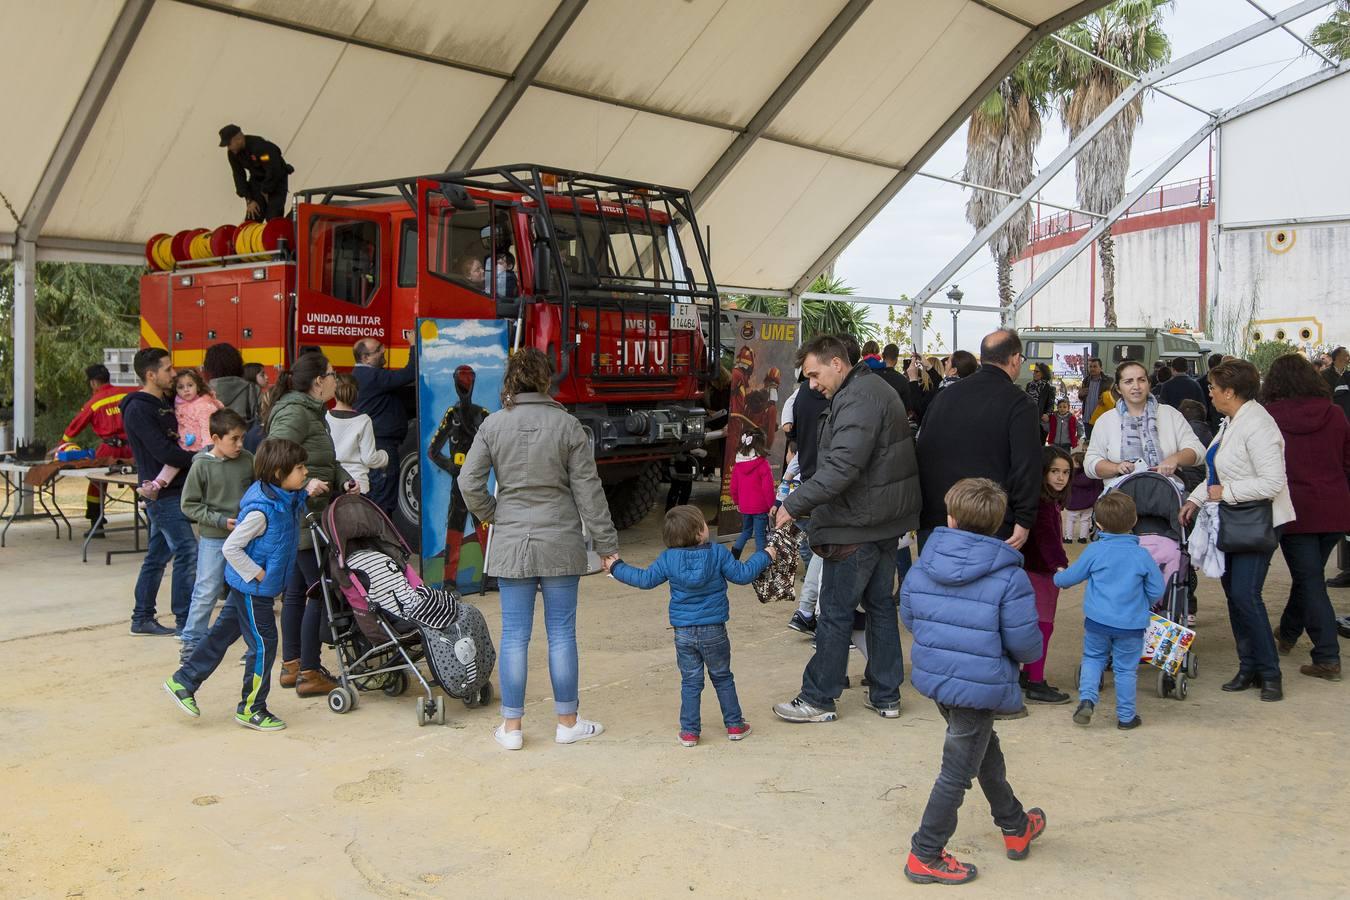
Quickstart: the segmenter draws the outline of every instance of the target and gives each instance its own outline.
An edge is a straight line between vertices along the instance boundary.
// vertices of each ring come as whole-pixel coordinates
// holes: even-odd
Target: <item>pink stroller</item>
[[[333,712],[343,714],[357,707],[361,691],[381,690],[393,698],[406,692],[412,676],[420,684],[423,695],[416,700],[418,725],[446,723],[444,696],[436,696],[416,663],[425,658],[434,682],[471,708],[489,703],[492,697],[491,674],[497,656],[481,611],[455,596],[456,614],[447,625],[437,629],[409,620],[371,601],[365,579],[346,565],[349,555],[361,550],[375,550],[394,560],[411,586],[420,588],[422,581],[409,562],[412,552],[385,513],[364,496],[352,494],[336,497],[323,514],[322,526],[312,514],[308,520],[321,575],[317,587],[322,593],[339,665],[339,686],[328,693],[328,705]]]

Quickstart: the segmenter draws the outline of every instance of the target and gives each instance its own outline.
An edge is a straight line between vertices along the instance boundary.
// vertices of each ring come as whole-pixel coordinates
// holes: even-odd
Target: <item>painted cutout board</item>
[[[419,448],[420,452],[420,507],[423,579],[431,585],[451,584],[464,593],[475,592],[481,587],[488,528],[470,515],[454,482],[484,417],[500,408],[500,394],[508,352],[507,321],[493,320],[419,319],[417,323]],[[489,490],[495,490],[495,476],[490,477]]]

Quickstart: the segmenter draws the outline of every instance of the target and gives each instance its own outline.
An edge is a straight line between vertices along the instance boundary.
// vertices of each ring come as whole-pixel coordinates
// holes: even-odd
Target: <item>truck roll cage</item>
[[[688,190],[531,164],[516,164],[329,187],[309,188],[295,193],[306,202],[327,205],[359,205],[402,198],[415,213],[419,209],[419,184],[436,183],[442,196],[452,208],[471,210],[477,205],[470,190],[521,205],[532,218],[535,242],[534,274],[536,302],[553,292],[559,302],[568,345],[564,366],[578,346],[576,318],[585,310],[598,318],[604,306],[641,310],[650,336],[654,307],[669,315],[675,302],[691,303],[709,312],[709,321],[719,321],[720,303],[704,241],[699,232]],[[720,357],[720,334],[715,327],[704,332],[710,374]],[[685,242],[693,244],[694,256],[685,253]]]

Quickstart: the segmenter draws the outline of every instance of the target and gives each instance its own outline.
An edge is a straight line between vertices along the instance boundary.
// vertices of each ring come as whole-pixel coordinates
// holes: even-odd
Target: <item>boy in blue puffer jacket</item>
[[[1137,508],[1129,495],[1114,490],[1099,498],[1092,509],[1099,531],[1098,540],[1090,545],[1072,566],[1054,575],[1055,586],[1065,588],[1087,581],[1084,599],[1084,646],[1079,685],[1080,703],[1072,718],[1076,724],[1089,725],[1099,696],[1101,678],[1110,656],[1115,676],[1117,727],[1127,731],[1143,724],[1135,708],[1138,664],[1143,650],[1144,635],[1151,619],[1151,604],[1166,591],[1159,565],[1131,532],[1137,521]]]
[[[646,590],[671,582],[670,623],[674,627],[677,662],[682,676],[679,742],[689,748],[699,743],[701,724],[701,695],[705,682],[705,668],[717,694],[729,740],[739,741],[751,733],[739,705],[730,664],[730,644],[726,629],[729,612],[727,581],[748,585],[773,561],[773,549],[761,549],[743,563],[736,560],[723,544],[708,544],[709,532],[701,510],[685,504],[667,511],[662,532],[667,548],[646,570],[615,560],[606,568],[617,581]]]
[[[917,690],[934,700],[947,723],[942,763],[904,869],[906,877],[914,883],[960,884],[976,878],[977,867],[957,861],[944,848],[957,827],[957,811],[972,780],[977,777],[1003,835],[1008,858],[1021,860],[1028,855],[1031,841],[1044,831],[1046,820],[1040,808],[1025,810],[1006,780],[1004,758],[993,725],[995,713],[1019,711],[1023,703],[1018,682],[1018,665],[1039,659],[1043,649],[1033,590],[1017,550],[993,536],[1003,524],[1008,499],[1003,489],[990,479],[970,478],[958,481],[945,495],[948,527],[935,529],[902,584],[900,613],[905,626],[913,633],[912,682]]]
[[[282,593],[298,552],[300,517],[309,496],[328,490],[325,482],[308,478],[305,448],[287,439],[272,438],[262,441],[254,460],[255,481],[243,495],[236,524],[222,546],[226,562],[225,579],[230,591],[224,608],[207,635],[181,667],[162,685],[184,712],[193,717],[201,716],[194,694],[219,665],[231,645],[242,635],[247,645],[242,693],[235,719],[246,728],[266,732],[283,730],[286,724],[266,708],[271,668],[276,656],[277,636],[273,606],[275,597]]]

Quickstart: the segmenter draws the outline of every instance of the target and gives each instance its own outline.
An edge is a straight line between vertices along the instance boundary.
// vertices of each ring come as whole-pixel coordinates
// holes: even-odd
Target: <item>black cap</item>
[[[219,147],[227,147],[231,139],[235,136],[242,133],[242,129],[238,125],[230,124],[220,129],[219,133],[220,139]]]

